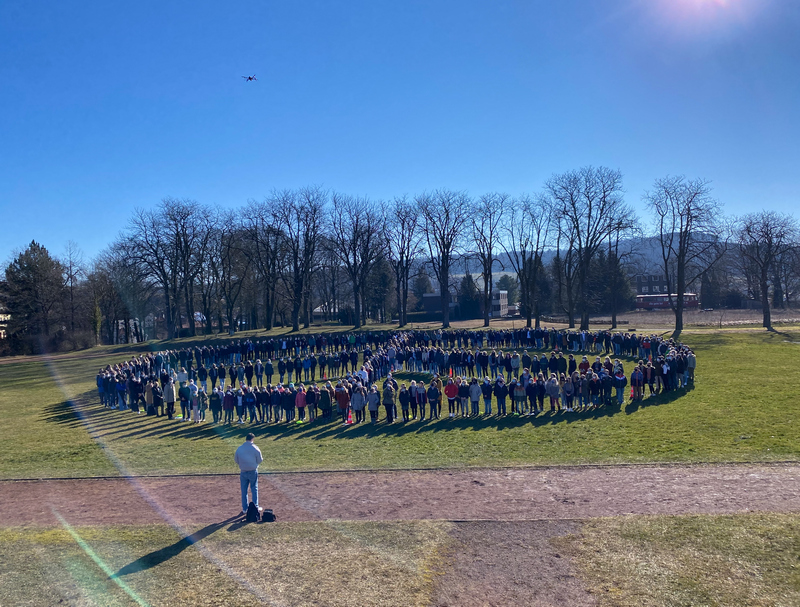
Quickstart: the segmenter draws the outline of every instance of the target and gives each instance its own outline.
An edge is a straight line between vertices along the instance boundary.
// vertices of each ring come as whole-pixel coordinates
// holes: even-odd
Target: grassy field
[[[753,514],[732,516],[624,517],[586,521],[580,534],[560,541],[567,551],[574,555],[582,577],[603,606],[626,607],[657,607],[671,605],[741,605],[788,607],[800,605],[800,515]]]
[[[429,605],[438,584],[445,584],[455,549],[452,532],[459,526],[461,539],[470,534],[470,524],[418,521],[397,523],[287,523],[268,525],[217,524],[193,531],[191,539],[183,538],[169,526],[56,528],[52,529],[0,529],[0,602],[4,604],[105,606],[128,605],[216,605],[247,606],[259,604],[300,605]],[[791,514],[625,518],[585,520],[574,534],[546,539],[557,552],[572,558],[571,573],[606,607],[695,605],[791,607],[800,603],[800,572],[797,561],[800,550],[800,516]],[[525,576],[538,576],[533,566],[539,554],[522,544],[508,556]],[[535,538],[537,523],[531,522],[526,524]]]
[[[800,332],[731,331],[686,333],[682,339],[696,348],[699,363],[696,389],[650,398],[612,410],[530,418],[487,418],[373,426],[343,427],[336,423],[253,427],[270,470],[291,470],[639,462],[695,462],[797,460],[800,456],[797,421],[800,405],[793,379],[800,340]],[[17,359],[0,365],[0,478],[82,476],[118,474],[120,470],[139,474],[233,472],[231,453],[251,427],[213,427],[100,409],[93,389],[96,370],[104,363],[120,361],[125,355],[121,347],[113,347],[42,359]]]
[[[244,606],[268,604],[287,605],[333,604],[360,607],[364,605],[420,605],[428,602],[440,552],[447,544],[447,523],[417,522],[413,523],[317,523],[262,525],[220,524],[193,531],[194,544],[166,525],[131,527],[68,527],[46,530],[0,528],[0,603],[4,605],[51,605],[55,604],[113,606],[141,605]]]

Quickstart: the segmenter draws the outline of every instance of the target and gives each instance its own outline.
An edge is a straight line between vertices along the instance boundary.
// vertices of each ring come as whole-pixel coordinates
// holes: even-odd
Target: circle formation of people
[[[197,423],[232,424],[299,423],[340,418],[343,424],[363,424],[368,411],[371,423],[440,419],[444,402],[448,403],[447,418],[489,416],[556,414],[562,412],[582,412],[637,401],[664,392],[692,387],[697,357],[687,345],[658,336],[606,331],[585,331],[527,328],[514,330],[369,332],[219,341],[136,356],[124,362],[98,370],[96,381],[102,406]],[[627,377],[623,358],[634,364]],[[422,378],[404,382],[403,373]]]

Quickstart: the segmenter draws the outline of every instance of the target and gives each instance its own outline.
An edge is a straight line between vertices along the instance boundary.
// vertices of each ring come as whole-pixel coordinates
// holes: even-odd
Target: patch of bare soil
[[[434,587],[432,604],[438,607],[458,607],[524,605],[533,607],[556,606],[584,607],[596,605],[595,599],[574,574],[570,558],[560,553],[550,540],[578,531],[578,524],[568,521],[542,521],[508,522],[484,521],[457,524],[451,535],[454,541],[449,566],[444,574],[438,578]]]
[[[500,469],[260,474],[259,481],[259,503],[274,510],[280,521],[343,520],[495,520],[574,519],[631,514],[719,514],[755,511],[800,512],[800,464],[767,465],[575,467]],[[189,526],[220,522],[241,510],[238,475],[98,479],[78,479],[0,482],[0,525],[58,525],[54,509],[71,524],[150,524],[164,521]]]

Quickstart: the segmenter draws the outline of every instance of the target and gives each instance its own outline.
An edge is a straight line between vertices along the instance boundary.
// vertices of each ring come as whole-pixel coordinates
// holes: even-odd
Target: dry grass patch
[[[728,516],[624,517],[587,521],[580,534],[559,541],[573,554],[590,589],[598,598],[601,605],[648,607],[682,605],[792,607],[800,604],[800,514],[749,514]]]
[[[290,605],[424,605],[430,602],[434,573],[439,570],[440,553],[448,546],[450,524],[433,522],[389,523],[290,523],[269,525],[227,525],[190,546],[167,526],[129,527],[84,527],[75,529],[83,546],[66,530],[0,529],[0,604],[5,605],[142,605]]]

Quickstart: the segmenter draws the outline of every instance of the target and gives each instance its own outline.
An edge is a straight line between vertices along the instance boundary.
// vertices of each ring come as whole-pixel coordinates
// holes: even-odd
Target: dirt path
[[[353,472],[260,475],[260,505],[273,508],[281,521],[340,520],[405,520],[428,519],[517,521],[540,519],[575,519],[630,514],[734,513],[751,511],[800,512],[800,464],[769,465],[585,467],[532,469]],[[188,526],[223,521],[240,510],[238,477],[234,475],[95,480],[0,481],[0,525],[57,525],[53,507],[71,524],[150,524],[165,520]]]

